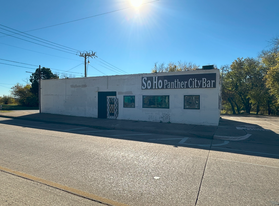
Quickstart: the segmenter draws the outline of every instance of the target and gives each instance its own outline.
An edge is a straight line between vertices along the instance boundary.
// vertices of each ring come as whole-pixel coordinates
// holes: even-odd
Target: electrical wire
[[[102,64],[104,65],[100,65],[114,72],[119,74],[120,72],[115,69],[116,67],[117,69],[117,67],[100,58],[99,59],[103,62],[98,61]],[[55,70],[64,72],[69,73],[74,73],[81,74],[83,73],[73,72],[68,72],[71,70],[81,65],[82,64],[84,63],[82,63],[78,64],[78,65],[74,67],[69,70],[65,71],[66,70],[53,69],[51,70]],[[33,66],[38,66],[36,65],[25,63],[20,62],[11,60],[4,59],[0,58],[0,60],[12,62],[22,64]],[[118,68],[118,70],[122,71],[121,70],[121,69]],[[122,70],[123,71],[125,72],[126,71]],[[106,63],[102,63],[104,62],[105,62]],[[95,69],[97,70],[96,67]],[[101,70],[100,72],[102,73]]]
[[[6,88],[11,89],[11,88],[1,85],[0,86]]]
[[[0,86],[5,88],[12,89],[10,87],[4,86],[2,85],[15,85],[13,84],[0,83]]]
[[[97,58],[99,59],[106,64],[111,67],[114,68],[123,73],[127,73],[127,72],[117,67],[110,63],[99,57]]]
[[[1,83],[0,84],[9,85],[15,85],[13,84]]]
[[[71,54],[77,54],[73,52],[79,52],[79,50],[74,49],[70,47],[65,46],[61,44],[56,43],[37,37],[33,35],[26,34],[26,32],[30,32],[32,31],[44,29],[57,26],[79,21],[104,15],[105,15],[121,11],[131,8],[131,6],[128,7],[111,11],[95,15],[82,18],[69,21],[39,28],[30,30],[23,32],[4,25],[0,24],[3,27],[8,29],[6,29],[0,28],[3,30],[13,33],[14,35],[9,34],[2,32],[0,32],[6,36],[10,36],[21,40],[35,44],[49,48],[59,51]],[[116,72],[120,71],[121,72],[127,73],[127,72],[100,58],[99,58],[104,66],[112,71]],[[19,35],[23,37],[28,38],[48,45],[45,45],[17,37],[13,36],[15,35]],[[18,67],[26,68],[31,69],[31,68],[15,65],[3,63],[0,63],[0,64]],[[10,60],[3,60],[17,63],[21,64],[32,65],[30,64],[22,63]],[[156,1],[152,1],[144,3],[145,4],[153,3],[158,1],[160,0],[154,0]],[[98,71],[103,74],[107,75],[96,68],[90,65],[90,66]],[[52,69],[54,70],[61,71],[69,73],[68,71],[72,70],[71,69],[67,71],[60,70],[56,69]],[[71,73],[76,73],[78,72],[69,72]],[[14,31],[9,31],[9,30],[13,30]],[[80,64],[76,66],[76,67],[80,65]]]
[[[83,62],[74,67],[66,71],[69,71],[81,65],[82,63],[83,65]]]
[[[0,33],[25,41],[42,46],[56,50],[67,53],[74,54],[74,52],[79,52],[79,50],[73,49],[73,48],[56,43],[26,33],[27,32],[38,30],[51,27],[57,26],[74,22],[83,20],[100,16],[117,12],[131,8],[131,6],[125,8],[99,14],[74,20],[56,24],[31,30],[24,32],[20,31],[4,25],[0,24],[1,28],[0,29],[13,33],[13,35],[1,32]],[[119,68],[108,62],[103,59],[99,58],[102,62],[99,62],[103,64],[102,66],[116,73],[118,73],[122,72],[127,73],[127,72]],[[13,36],[15,35],[19,35],[19,36],[37,41],[38,42],[35,42],[17,37]],[[70,71],[71,69],[67,71],[60,70],[56,69],[52,69],[54,70],[66,72]],[[160,0],[156,0],[154,1],[144,3],[147,4],[155,2]],[[101,73],[106,75],[106,74],[102,72],[90,65],[92,67]],[[44,44],[36,43],[40,42]],[[78,73],[76,72],[70,72],[73,73]],[[16,63],[18,62],[12,61]],[[80,65],[80,64],[76,66],[76,67]],[[42,45],[45,44],[47,45]]]
[[[30,64],[16,61],[4,59],[0,58],[0,60],[5,61],[12,62],[14,63],[27,65],[32,66],[38,67],[38,65]],[[5,63],[1,63],[0,61],[0,64],[2,64],[6,65],[19,67],[31,69],[33,70],[33,68],[21,66],[15,65]],[[83,73],[77,72],[71,72],[63,70],[53,68],[50,70],[63,71],[61,72],[72,73],[81,74]]]
[[[92,18],[101,16],[109,14],[114,13],[128,9],[130,7],[125,8],[116,10],[114,10],[112,11],[99,14],[98,14],[91,16],[86,17],[77,19],[64,22],[55,24],[53,25],[42,27],[34,29],[32,29],[24,32],[38,31],[36,30],[39,30],[49,28],[62,25],[71,23],[84,20]]]
[[[99,61],[96,62],[100,65],[98,66],[104,67],[104,68],[109,70],[117,74],[121,74],[121,73],[117,71],[112,68],[111,68]]]
[[[5,61],[16,63],[21,64],[32,66],[39,66],[37,65],[36,65],[25,63],[20,62],[11,60],[4,59],[0,58],[0,60]]]
[[[13,33],[14,35],[11,34],[6,35],[9,36],[14,37],[12,36],[17,35],[23,36],[23,37],[31,39],[42,43],[51,45],[52,46],[72,52],[79,52],[79,50],[66,46],[48,40],[29,34],[26,33],[12,28],[4,25],[2,24],[0,24],[0,27],[5,27],[0,29]],[[6,28],[8,29],[5,29]]]
[[[94,69],[105,75],[108,75],[104,73],[91,65],[88,66],[90,66]]]
[[[66,59],[74,61],[79,61],[81,60],[77,60],[65,57],[58,56],[54,55],[41,52],[37,51],[24,48],[8,44],[1,42],[0,43],[1,44],[12,47],[24,50],[29,51],[36,53],[42,54],[55,57],[60,58]]]
[[[9,64],[5,63],[1,63],[0,61],[0,64],[11,66],[23,68],[31,70],[34,70],[34,68],[26,67],[18,65]]]
[[[49,46],[34,42],[24,39],[23,39],[19,37],[11,36],[11,37],[22,40],[28,42],[39,45],[45,47],[53,49],[59,51],[71,54],[75,54],[76,53],[70,52],[69,52],[59,49]],[[0,32],[0,33],[5,34],[7,33]]]
[[[42,27],[39,28],[26,31],[24,32],[29,32],[39,30],[48,28],[62,25],[71,23],[84,20],[97,17],[105,15],[114,13],[118,12],[132,8],[132,6],[131,6],[124,8],[111,11],[102,13],[100,14],[98,14],[90,16],[77,19],[64,22],[51,25]],[[143,5],[153,3],[161,0],[155,0],[153,1],[148,2],[141,4]]]
[[[70,73],[83,74],[79,72],[68,72],[64,70],[57,69],[53,69],[53,67],[51,70],[64,72],[66,73]]]
[[[24,48],[8,44],[1,42],[0,43],[1,44],[12,47],[24,50],[42,54],[55,57],[60,58],[66,59],[74,61],[79,61],[81,60],[77,60],[65,57],[62,57],[54,55],[41,52],[37,51]],[[97,59],[99,64],[100,63],[103,65],[99,65],[106,68],[118,74],[119,74],[123,73],[118,71],[120,70],[114,68],[118,68],[115,66],[111,66],[109,65],[113,65],[106,61],[107,62],[106,64],[103,62],[100,61],[99,62],[100,58],[96,58],[96,61]],[[67,72],[81,65],[82,63],[83,65],[83,62],[74,67],[64,72]],[[123,70],[122,71],[126,73],[128,73]],[[102,59],[104,62],[105,60]],[[8,61],[7,59],[6,61]],[[24,62],[23,64],[25,64]],[[33,64],[32,66],[34,66]],[[80,74],[82,74],[81,72]]]
[[[15,35],[19,35],[25,37],[23,38],[27,38],[44,43],[42,44],[24,39],[17,37],[16,37],[13,35],[7,35],[25,41],[49,48],[64,52],[69,53],[68,51],[72,52],[71,53],[71,55],[73,51],[77,52],[79,51],[72,48],[64,46],[60,44],[57,44],[55,43],[41,38],[21,32],[18,30],[14,29],[10,27],[5,26],[1,24],[0,23],[0,29],[3,29],[3,30],[14,33]],[[116,73],[128,73],[123,70],[122,70],[108,62],[100,58],[99,58],[102,62],[100,63],[104,64],[102,66]],[[19,33],[17,33],[13,31],[9,31],[9,30],[8,29],[16,31]],[[66,47],[66,51],[60,49],[65,49],[62,47]],[[7,29],[1,28],[1,26],[6,28],[9,28]],[[57,47],[55,48],[51,47],[53,46]],[[47,45],[43,45],[43,44],[47,44]],[[46,46],[48,45],[52,45],[50,46]],[[48,43],[49,41],[51,44]],[[58,45],[59,47],[55,46]],[[67,49],[70,48],[71,50]],[[2,32],[0,32],[0,33],[4,33]],[[46,41],[47,43],[45,43]],[[29,37],[30,36],[32,37]]]

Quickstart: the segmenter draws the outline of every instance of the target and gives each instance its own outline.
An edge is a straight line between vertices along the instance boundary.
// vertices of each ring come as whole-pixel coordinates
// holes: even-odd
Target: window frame
[[[170,95],[142,95],[142,108],[147,109],[169,109],[170,107]],[[147,97],[161,97],[159,96],[163,97],[167,97],[168,99],[168,107],[145,107],[144,102],[144,98]]]
[[[135,108],[135,95],[124,95],[123,98],[123,108]],[[134,97],[134,107],[125,107],[125,97]]]
[[[196,110],[200,110],[200,95],[184,95],[183,101],[183,105],[184,109],[190,110],[188,109]],[[193,96],[191,97],[197,96],[199,101],[198,108],[186,108],[185,105],[186,107],[185,102],[185,97],[188,96]]]

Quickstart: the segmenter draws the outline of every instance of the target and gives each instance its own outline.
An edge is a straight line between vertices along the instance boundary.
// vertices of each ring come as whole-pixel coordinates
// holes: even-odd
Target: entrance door
[[[107,97],[110,96],[115,96],[116,98],[116,92],[98,92],[98,118],[107,118]]]

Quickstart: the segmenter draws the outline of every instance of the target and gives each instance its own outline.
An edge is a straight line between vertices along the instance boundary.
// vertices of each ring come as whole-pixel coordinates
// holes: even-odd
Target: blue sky
[[[84,73],[83,58],[79,57],[76,52],[70,54],[45,47],[5,35],[11,33],[4,29],[8,27],[69,47],[82,52],[91,50],[95,52],[100,59],[91,59],[88,69],[88,76],[95,76],[142,73],[149,73],[156,62],[168,64],[170,62],[190,62],[200,65],[214,64],[219,67],[223,65],[230,64],[239,57],[256,57],[264,49],[268,49],[269,43],[271,39],[279,36],[279,0],[234,0],[230,1],[218,0],[143,0],[143,5],[137,9],[131,6],[130,0],[50,0],[46,1],[24,0],[14,0],[12,1],[1,1],[0,12],[0,58],[0,96],[10,94],[10,88],[17,83],[27,84],[30,74],[25,71],[34,72],[37,67],[35,65],[51,68],[53,72],[63,76],[74,77],[82,77]],[[105,14],[98,16],[57,26],[53,25],[99,14]],[[25,65],[7,61],[7,60],[30,64]],[[18,38],[22,38],[29,41],[33,40],[17,35]],[[17,67],[5,64],[24,66],[29,68]],[[108,12],[121,10],[117,12],[109,13]],[[53,26],[43,29],[38,28]],[[101,60],[105,60],[108,64]]]

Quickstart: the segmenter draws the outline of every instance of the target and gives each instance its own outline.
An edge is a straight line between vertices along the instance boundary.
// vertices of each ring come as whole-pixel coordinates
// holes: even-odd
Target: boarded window
[[[123,107],[126,108],[135,108],[135,96],[124,96],[123,99]]]
[[[143,108],[163,108],[168,109],[169,107],[169,96],[167,95],[163,95],[165,96],[143,96]]]
[[[184,98],[184,109],[200,109],[200,95],[185,95]]]

